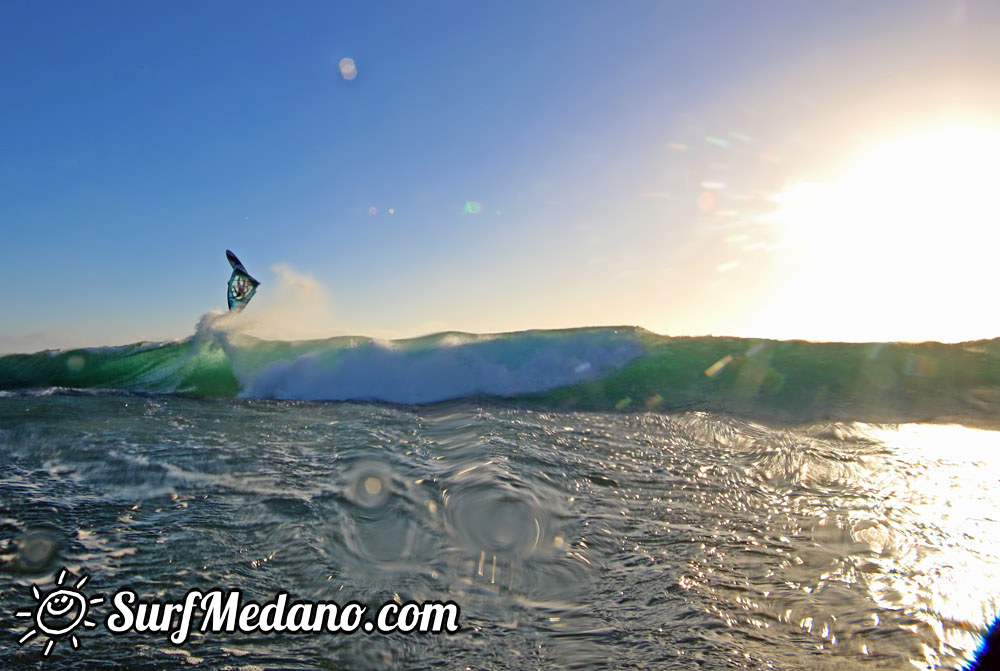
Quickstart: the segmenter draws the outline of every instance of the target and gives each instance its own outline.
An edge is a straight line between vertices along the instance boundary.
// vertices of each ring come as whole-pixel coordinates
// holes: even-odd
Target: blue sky
[[[791,337],[841,338],[817,310],[800,332],[772,301],[775,287],[795,285],[796,238],[766,219],[782,191],[801,181],[832,179],[850,157],[898,125],[930,123],[957,110],[989,128],[1000,126],[999,9],[988,3],[906,2],[663,2],[1,2],[0,10],[0,352],[184,337],[203,313],[223,307],[229,247],[264,284],[253,306],[280,299],[278,263],[324,288],[332,330],[377,335],[412,335],[432,330],[491,331],[630,323],[663,332],[768,335]],[[337,63],[347,56],[356,62],[357,78],[343,79]],[[833,285],[815,289],[817,303],[835,296]],[[973,337],[986,336],[993,322],[970,326]],[[865,296],[835,295],[847,305]]]

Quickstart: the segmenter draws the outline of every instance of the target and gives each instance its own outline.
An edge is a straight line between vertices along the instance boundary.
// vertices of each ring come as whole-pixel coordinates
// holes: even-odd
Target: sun
[[[997,255],[1000,251],[1000,202],[995,184],[1000,173],[1000,129],[980,122],[955,120],[920,128],[911,128],[872,144],[832,179],[794,183],[773,199],[778,209],[765,220],[779,227],[790,253],[774,302],[760,325],[776,336],[828,340],[928,340],[957,341],[1000,336],[1000,310],[995,309]]]
[[[79,641],[73,632],[80,624],[86,628],[96,627],[96,623],[86,618],[90,606],[102,603],[104,597],[95,597],[88,600],[81,590],[90,578],[86,575],[82,576],[70,587],[62,587],[66,577],[70,573],[64,567],[59,573],[56,583],[57,588],[43,596],[36,585],[31,585],[32,594],[38,604],[33,611],[20,611],[14,614],[18,618],[32,619],[34,627],[28,630],[18,641],[19,645],[26,643],[40,632],[48,636],[48,640],[43,651],[43,656],[48,656],[58,640],[68,636],[73,648],[79,648]]]

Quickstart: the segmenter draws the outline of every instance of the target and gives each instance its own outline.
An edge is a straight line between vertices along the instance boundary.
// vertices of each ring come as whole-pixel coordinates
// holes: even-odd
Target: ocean
[[[259,340],[207,321],[186,341],[0,356],[0,658],[3,668],[412,669],[961,669],[971,661],[1000,608],[1000,481],[995,466],[1000,440],[1000,342],[846,344],[707,337],[673,338],[626,326],[484,335],[451,332],[397,342],[354,337],[292,342]],[[450,602],[460,608],[457,633],[195,631],[179,644],[166,631],[110,631],[114,595],[128,591],[144,602],[181,603],[191,591],[236,591],[262,605],[283,593],[300,602],[361,603],[372,613],[385,603]],[[89,600],[72,632],[37,626],[45,596],[70,585]]]

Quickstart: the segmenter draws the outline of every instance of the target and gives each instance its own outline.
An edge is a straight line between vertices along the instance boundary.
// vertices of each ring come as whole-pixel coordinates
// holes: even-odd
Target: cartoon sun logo
[[[104,597],[95,597],[88,600],[81,590],[90,578],[83,574],[71,587],[61,587],[70,571],[62,567],[56,582],[56,588],[44,596],[37,586],[32,583],[31,592],[37,604],[34,610],[15,612],[15,618],[33,619],[33,626],[18,641],[19,646],[26,643],[40,632],[49,636],[42,655],[47,657],[58,640],[68,636],[74,649],[79,648],[79,641],[73,631],[82,624],[86,628],[96,627],[96,623],[86,619],[90,606],[102,603]]]

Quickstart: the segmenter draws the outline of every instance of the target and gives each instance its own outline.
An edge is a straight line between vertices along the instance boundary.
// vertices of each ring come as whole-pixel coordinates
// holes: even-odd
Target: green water
[[[619,327],[486,335],[448,333],[392,343],[350,337],[294,342],[272,341],[214,333],[167,344],[142,344],[0,357],[0,390],[64,388],[183,393],[201,396],[421,402],[488,397],[513,399],[530,406],[600,410],[715,410],[788,422],[836,419],[888,422],[913,421],[954,421],[976,426],[997,426],[1000,415],[1000,340],[948,344],[850,344],[707,337],[671,338],[632,328]]]

